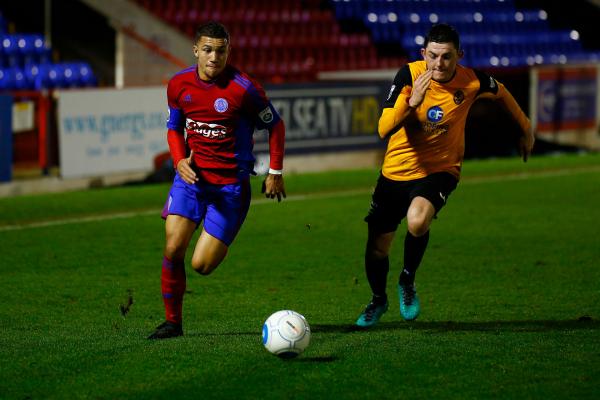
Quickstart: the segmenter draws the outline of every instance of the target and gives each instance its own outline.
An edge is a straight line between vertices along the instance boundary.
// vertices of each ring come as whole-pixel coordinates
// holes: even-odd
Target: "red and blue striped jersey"
[[[272,135],[274,126],[279,123],[280,117],[269,100],[260,84],[232,66],[227,65],[223,71],[215,80],[208,82],[200,80],[194,65],[179,72],[170,79],[167,90],[169,113],[167,128],[185,137],[186,147],[194,152],[194,163],[203,178],[211,183],[227,184],[235,182],[242,176],[246,176],[253,171],[255,159],[252,152],[254,143],[253,136],[255,129],[268,129]],[[284,144],[283,129],[277,140],[270,140],[271,165],[282,169]]]

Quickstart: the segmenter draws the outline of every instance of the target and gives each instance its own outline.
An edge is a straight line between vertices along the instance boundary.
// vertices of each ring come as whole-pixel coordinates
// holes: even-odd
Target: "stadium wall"
[[[88,6],[107,18],[116,32],[115,77],[115,86],[119,88],[135,86],[142,86],[157,85],[166,83],[170,77],[183,68],[194,64],[191,40],[178,30],[153,15],[147,10],[132,1],[112,0],[81,0]]]
[[[60,173],[63,178],[78,178],[128,172],[152,171],[155,166],[154,160],[163,158],[163,154],[168,151],[166,139],[166,91],[164,86],[141,88],[117,89],[72,90],[58,91],[58,127],[60,152]],[[300,172],[342,168],[365,167],[379,164],[384,144],[376,133],[380,109],[380,100],[387,89],[387,84],[367,84],[337,83],[327,84],[271,86],[267,88],[267,93],[286,124],[286,170]],[[255,150],[258,172],[265,172],[268,167],[268,135],[265,131],[255,133]]]
[[[576,146],[593,150],[600,150],[600,65],[573,65],[569,66],[553,66],[534,68],[530,70],[530,106],[531,118],[539,138],[562,145]]]

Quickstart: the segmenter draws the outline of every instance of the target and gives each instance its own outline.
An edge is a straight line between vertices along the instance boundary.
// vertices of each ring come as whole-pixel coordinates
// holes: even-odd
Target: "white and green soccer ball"
[[[297,356],[303,352],[309,344],[311,334],[310,327],[305,318],[300,314],[291,310],[282,310],[276,312],[267,318],[263,326],[262,337],[263,344],[268,351],[282,358],[292,358]]]

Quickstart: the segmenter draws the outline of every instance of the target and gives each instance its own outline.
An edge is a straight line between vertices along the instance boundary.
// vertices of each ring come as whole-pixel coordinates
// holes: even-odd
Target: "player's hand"
[[[409,106],[413,108],[417,107],[424,101],[426,91],[428,90],[431,83],[432,76],[433,74],[433,70],[427,70],[419,75],[415,80],[412,87],[411,95],[408,101]]]
[[[264,193],[267,198],[273,198],[277,197],[278,202],[280,202],[282,197],[285,198],[286,196],[283,177],[281,174],[268,174],[263,182],[262,189],[262,193]]]
[[[526,162],[530,156],[535,142],[535,137],[533,131],[530,129],[523,135],[519,139],[519,148],[520,154],[524,162]]]
[[[177,170],[182,179],[187,183],[192,184],[196,183],[199,180],[195,172],[191,167],[193,160],[193,149],[188,158],[183,159],[178,162],[177,166]]]

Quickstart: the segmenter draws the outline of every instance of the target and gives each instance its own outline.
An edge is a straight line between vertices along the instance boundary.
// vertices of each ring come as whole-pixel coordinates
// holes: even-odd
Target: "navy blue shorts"
[[[236,184],[218,185],[202,182],[198,182],[194,184],[188,184],[177,173],[161,216],[166,219],[168,215],[178,215],[194,221],[198,225],[203,221],[204,230],[212,236],[222,241],[228,246],[232,243],[246,217],[250,205],[251,195],[249,178],[245,178]]]
[[[405,181],[394,181],[380,175],[372,197],[370,209],[365,221],[369,224],[369,228],[381,233],[394,232],[406,214],[413,199],[418,196],[423,197],[430,201],[433,205],[437,214],[446,203],[448,197],[458,184],[458,179],[448,172],[439,172],[420,179]]]

